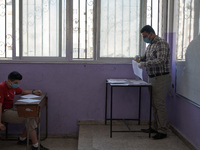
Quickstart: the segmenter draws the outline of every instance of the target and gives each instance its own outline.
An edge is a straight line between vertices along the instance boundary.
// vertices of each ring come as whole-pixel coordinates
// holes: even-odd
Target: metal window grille
[[[73,3],[73,59],[92,59],[93,57],[93,17],[94,1],[92,0],[74,0]]]
[[[11,58],[12,56],[12,1],[10,0],[0,0],[0,20],[1,24],[0,33],[0,58]]]
[[[178,14],[177,21],[178,19],[177,30],[177,60],[185,60],[185,56],[186,50],[189,44],[193,39],[195,35],[194,28],[194,14],[195,16],[194,7],[194,0],[178,0]]]
[[[168,26],[164,23],[167,23],[166,16],[163,15],[167,15],[167,6],[168,0],[147,0],[147,12],[146,23],[147,25],[151,25],[154,29],[156,33],[159,37],[165,38],[164,32],[165,33],[166,31],[166,26]]]
[[[16,10],[20,12],[16,18],[23,16],[20,20],[16,19],[16,26],[23,26],[22,30],[18,29],[22,36],[20,39],[22,42],[23,48],[22,57],[65,57],[66,55],[66,51],[65,47],[66,47],[64,40],[65,41],[66,34],[65,29],[65,23],[66,17],[65,13],[66,1],[64,0],[25,0],[21,1],[19,0],[19,8],[17,4]],[[16,47],[17,51],[19,51],[20,47]],[[20,33],[19,32],[19,37],[20,37]],[[19,10],[22,9],[22,11]]]
[[[140,33],[139,35],[140,27],[140,7],[141,1],[137,0],[101,0],[101,23],[100,36],[101,34],[100,41],[100,56],[101,58],[105,57],[118,58],[129,58],[133,57],[137,54],[139,54],[139,49]]]

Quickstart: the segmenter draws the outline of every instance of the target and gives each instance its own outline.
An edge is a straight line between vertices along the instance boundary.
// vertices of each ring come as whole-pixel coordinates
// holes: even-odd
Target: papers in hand
[[[21,98],[27,98],[28,99],[33,98],[37,98],[41,97],[36,95],[30,94],[25,95],[21,96]]]
[[[138,67],[139,63],[135,62],[137,61],[132,60],[132,65],[134,73],[134,74],[143,80],[142,72],[143,72],[141,68]]]
[[[41,100],[29,99],[19,99],[21,100],[17,100],[17,101],[30,103],[37,102]]]

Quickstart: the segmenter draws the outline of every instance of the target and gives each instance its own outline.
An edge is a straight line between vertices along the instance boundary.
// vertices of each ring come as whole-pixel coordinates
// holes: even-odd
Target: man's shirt
[[[1,83],[0,84],[0,103],[4,104],[2,106],[2,111],[6,110],[4,109],[9,109],[13,108],[13,104],[14,96],[22,93],[22,89],[18,87],[19,88],[9,88],[6,83],[6,81],[5,81]]]
[[[146,63],[145,62],[146,71],[148,75],[156,75],[158,73],[163,73],[170,72],[170,48],[168,43],[163,39],[157,36],[153,39],[153,40],[148,46],[146,50],[144,55],[141,57],[141,61],[145,61]]]

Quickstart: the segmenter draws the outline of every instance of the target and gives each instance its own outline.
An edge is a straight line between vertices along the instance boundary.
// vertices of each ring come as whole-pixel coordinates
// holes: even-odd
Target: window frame
[[[12,58],[6,58],[0,59],[0,63],[10,62],[19,63],[24,63],[22,62],[31,63],[44,63],[42,62],[51,63],[96,63],[127,64],[131,64],[131,62],[134,56],[129,58],[122,58],[100,57],[100,34],[101,4],[101,0],[94,0],[93,19],[93,48],[94,46],[93,55],[93,59],[73,59],[73,38],[69,38],[74,36],[73,35],[73,0],[66,0],[66,48],[66,57],[36,57],[22,56],[23,45],[22,22],[23,22],[22,18],[23,14],[22,15],[23,0],[19,0],[19,19],[20,23],[19,28],[19,50],[20,48],[19,54],[19,58],[16,54],[16,36],[15,32],[16,24],[15,20],[17,19],[15,15],[16,10],[15,8],[16,4],[16,0],[13,0],[12,3],[12,10],[14,15],[12,15],[12,26],[13,24],[12,31],[12,38],[13,36],[12,43]],[[140,29],[146,22],[146,0],[140,0],[140,24],[139,22]],[[142,40],[141,36],[139,36],[139,54],[140,54],[144,51],[145,45]]]

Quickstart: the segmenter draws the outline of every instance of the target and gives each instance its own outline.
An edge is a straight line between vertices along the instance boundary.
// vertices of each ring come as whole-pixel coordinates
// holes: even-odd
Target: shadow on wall
[[[200,98],[199,100],[200,94],[200,80],[199,76],[200,72],[200,33],[194,40],[190,42],[189,46],[187,48],[185,56],[185,61],[179,62],[177,62],[177,70],[176,79],[177,85],[176,87],[177,93],[191,100],[200,105]]]

